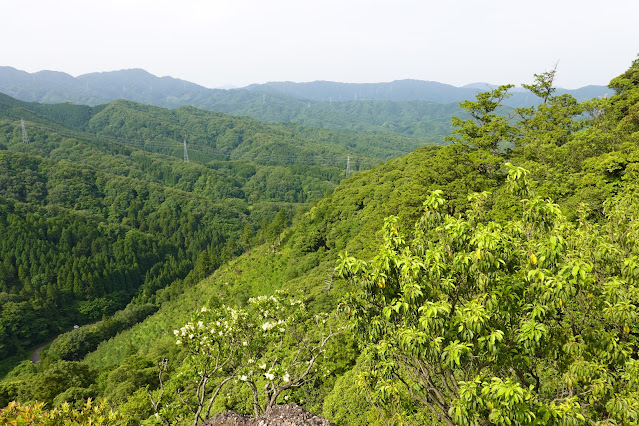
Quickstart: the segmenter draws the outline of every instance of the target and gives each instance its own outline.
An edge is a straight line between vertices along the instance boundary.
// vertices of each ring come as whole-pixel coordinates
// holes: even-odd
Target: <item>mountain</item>
[[[300,99],[306,99],[337,102],[359,100],[382,100],[398,102],[407,101],[420,101],[446,104],[457,103],[474,98],[479,91],[489,91],[497,86],[486,83],[475,83],[459,87],[431,81],[424,81],[407,79],[383,83],[342,83],[323,81],[318,81],[305,83],[277,82],[250,85],[245,89],[288,96]],[[611,94],[611,90],[604,86],[587,86],[576,90],[558,89],[557,94],[570,94],[580,101]],[[505,100],[503,105],[513,108],[536,105],[538,101],[523,88],[513,88],[511,92],[513,96]]]
[[[464,115],[456,103],[473,98],[478,91],[487,89],[488,85],[480,83],[460,88],[440,83],[414,80],[404,80],[388,83],[357,84],[328,82],[296,83],[270,83],[232,90],[210,89],[170,77],[157,77],[143,70],[138,69],[86,74],[75,78],[67,74],[47,71],[31,74],[8,67],[0,67],[0,91],[21,100],[42,103],[56,103],[69,102],[93,106],[121,99],[168,108],[175,108],[188,105],[203,109],[250,117],[269,123],[285,122],[325,128],[388,132],[427,138],[440,143],[450,132],[450,117]],[[567,92],[572,93],[580,100],[600,96],[610,91],[597,85]],[[535,104],[536,100],[534,96],[518,92],[504,104],[512,107]]]
[[[495,115],[490,99],[471,102],[477,120],[459,121],[459,144],[422,147],[331,185],[317,157],[295,170],[300,176],[324,178],[325,195],[309,204],[280,202],[245,189],[262,166],[267,174],[288,169],[286,155],[263,159],[263,145],[280,147],[282,154],[297,147],[305,154],[337,155],[350,148],[349,133],[303,128],[295,125],[275,126],[185,107],[169,110],[120,100],[46,122],[60,106],[39,107],[9,99],[3,111],[7,118],[29,113],[26,129],[32,129],[32,143],[24,144],[18,118],[9,118],[0,126],[3,200],[2,233],[12,237],[3,248],[2,279],[22,289],[1,292],[3,344],[20,344],[4,337],[18,325],[35,333],[38,308],[67,295],[93,278],[87,266],[95,249],[97,263],[122,252],[105,270],[109,273],[129,272],[129,277],[97,282],[131,284],[131,272],[160,257],[164,264],[144,275],[150,282],[194,263],[193,271],[154,293],[152,288],[137,295],[127,309],[87,324],[56,339],[38,364],[18,363],[0,382],[0,406],[12,400],[47,402],[47,407],[63,407],[70,417],[99,397],[132,423],[195,424],[228,409],[256,417],[276,404],[293,402],[338,424],[470,424],[484,421],[508,424],[608,422],[632,425],[639,410],[637,373],[639,340],[638,176],[639,162],[637,106],[639,61],[611,83],[617,94],[590,104],[587,112],[556,96],[515,124]],[[56,253],[67,250],[76,262],[70,267],[81,272],[69,288],[47,281],[47,271],[29,280],[41,263],[69,269]],[[173,156],[147,152],[134,146],[163,149],[163,137],[174,147],[187,128],[203,153],[187,164],[174,151]],[[252,195],[275,209],[256,231]],[[195,249],[228,228],[223,250],[213,243],[192,261]],[[106,301],[80,304],[76,312],[100,312]],[[396,141],[368,134],[381,153]],[[21,408],[14,403],[0,415],[13,422]],[[65,229],[67,213],[75,215],[75,233]],[[32,303],[30,319],[21,320],[22,308]],[[77,131],[60,125],[66,121],[79,124]],[[496,149],[505,138],[513,149]],[[28,406],[26,416],[42,408]],[[48,221],[60,213],[59,223]]]
[[[128,99],[151,104],[166,103],[161,106],[177,107],[183,105],[178,99],[186,98],[208,93],[209,89],[181,80],[169,77],[160,78],[140,69],[136,69],[87,74],[76,77],[61,72],[45,71],[29,73],[5,66],[0,68],[0,92],[24,101],[44,103],[57,103],[70,102],[92,106],[105,103],[117,99]]]
[[[291,165],[299,161],[303,164],[313,161],[336,165],[342,163],[349,154],[365,163],[364,169],[377,161],[405,154],[429,142],[425,139],[376,132],[357,132],[350,130],[315,129],[295,124],[269,125],[250,118],[234,117],[224,114],[185,106],[173,110],[121,100],[93,107],[68,104],[43,104],[20,101],[0,93],[0,110],[9,118],[16,120],[27,118],[33,121],[50,120],[63,126],[90,133],[98,136],[111,138],[126,144],[147,149],[162,149],[182,153],[183,140],[188,137],[188,147],[207,161],[216,159],[261,158],[260,161]],[[284,158],[274,159],[278,151]],[[285,152],[280,149],[277,145],[286,145]]]
[[[249,90],[279,94],[296,98],[338,102],[358,100],[427,101],[446,104],[458,102],[473,98],[477,91],[473,88],[459,88],[451,85],[430,81],[424,81],[407,79],[384,83],[344,83],[325,81],[319,81],[304,83],[282,82],[273,82],[262,84],[255,84],[245,87]]]
[[[180,359],[174,343],[192,349],[179,339],[197,331],[203,307],[244,306],[247,297],[302,294],[315,316],[325,312],[341,313],[351,328],[328,352],[324,368],[306,389],[287,390],[287,401],[295,401],[335,423],[347,425],[382,424],[400,414],[407,424],[466,424],[495,415],[496,410],[513,424],[525,424],[546,414],[557,419],[614,418],[621,424],[633,422],[615,405],[636,407],[637,328],[634,314],[638,306],[636,236],[638,150],[634,134],[639,128],[636,118],[638,61],[632,74],[615,82],[622,92],[600,106],[606,111],[564,142],[544,140],[544,135],[566,124],[550,119],[542,132],[524,135],[521,147],[501,154],[466,145],[424,148],[347,179],[305,213],[297,217],[276,250],[262,245],[229,262],[189,291],[182,300],[169,302],[146,320],[101,346],[85,360],[96,369],[118,368],[120,378],[133,383],[134,376],[122,376],[141,360],[127,357],[127,348],[140,345],[136,356],[168,354],[167,359]],[[248,414],[251,409],[249,388],[259,382],[267,390],[284,382],[268,378],[288,371],[257,367],[270,353],[260,358],[249,357],[239,379],[226,387],[227,396],[215,401],[214,412],[233,408]],[[603,380],[616,391],[598,393],[588,405],[575,404],[554,415],[558,398],[567,404],[575,399],[565,386],[588,395]],[[167,377],[162,389],[187,387],[187,368]],[[562,104],[541,108],[542,117],[564,114]],[[298,346],[284,352],[275,350],[274,356],[298,358]],[[128,411],[144,391],[134,391],[123,407]],[[522,398],[504,399],[506,392],[528,395],[529,404]],[[446,361],[461,346],[459,357]]]
[[[145,418],[155,414],[140,407],[147,396],[144,383],[156,388],[155,398],[164,389],[186,389],[195,382],[190,374],[193,351],[174,335],[182,329],[192,332],[205,317],[202,308],[246,307],[251,296],[302,295],[311,314],[331,312],[352,326],[326,353],[325,366],[307,387],[287,391],[288,401],[294,401],[340,425],[380,424],[379,415],[392,416],[397,407],[383,398],[368,402],[367,394],[383,395],[391,383],[403,403],[400,411],[410,424],[436,424],[438,414],[413,393],[430,391],[431,387],[417,384],[405,387],[397,373],[418,374],[406,358],[423,367],[423,359],[434,351],[433,362],[438,368],[451,369],[474,380],[478,372],[464,373],[473,367],[496,378],[470,383],[486,390],[476,398],[487,398],[502,391],[501,382],[537,393],[535,403],[552,405],[564,388],[571,370],[596,384],[602,374],[620,390],[613,395],[600,394],[600,398],[623,398],[631,405],[637,388],[633,374],[618,372],[637,363],[634,349],[615,355],[626,357],[624,365],[605,354],[606,338],[636,349],[636,324],[624,328],[626,309],[636,309],[636,221],[636,192],[637,148],[633,135],[639,126],[627,102],[636,103],[636,89],[605,104],[607,113],[590,123],[590,128],[575,132],[566,144],[547,143],[534,134],[522,147],[503,154],[461,145],[422,147],[404,157],[393,159],[375,168],[349,177],[305,212],[298,215],[276,245],[259,245],[235,258],[136,325],[105,342],[84,359],[96,371],[112,371],[103,383],[106,395],[124,411]],[[253,375],[264,388],[271,370],[259,370],[260,359],[249,357],[239,379],[228,383],[225,396],[215,401],[212,413],[229,409],[252,413],[251,396],[241,377]],[[544,332],[544,343],[527,350],[521,331],[531,312],[531,298],[544,313],[536,317],[537,328]],[[464,339],[469,339],[468,350],[487,359],[477,367],[471,357],[443,364],[442,355]],[[476,316],[484,319],[505,335],[494,347],[482,346],[483,339]],[[537,379],[516,373],[518,363],[539,367],[539,388],[533,386]],[[600,357],[595,377],[583,373],[584,357]],[[573,338],[596,349],[575,355],[566,348]],[[152,361],[167,359],[167,371],[161,388]],[[460,403],[454,390],[445,391],[446,385],[434,383],[449,399],[441,403],[452,407]],[[464,291],[474,300],[457,304],[457,312],[448,303]],[[273,348],[276,357],[292,358],[300,354],[295,346],[283,352]],[[497,309],[513,309],[521,318],[483,312]],[[125,382],[130,396],[124,398],[114,390]],[[590,315],[584,325],[574,323],[570,315],[579,312],[578,319]],[[513,360],[515,344],[528,355]],[[404,313],[417,297],[423,299],[413,311]],[[371,343],[379,333],[387,333],[377,346]],[[346,262],[352,262],[352,270],[340,273]],[[600,332],[586,334],[584,327],[596,327]],[[132,386],[145,373],[149,381]],[[432,338],[422,340],[433,323]],[[350,278],[356,274],[371,274],[360,280]],[[413,352],[413,345],[425,345],[423,351]],[[624,392],[626,382],[633,391],[628,397]],[[597,417],[599,409],[583,408]],[[476,415],[488,418],[491,409]],[[485,291],[495,291],[496,295],[483,297]],[[392,368],[388,377],[382,376],[385,368]],[[438,313],[426,309],[443,306]],[[414,325],[403,327],[404,321],[414,321]]]
[[[0,230],[3,236],[0,247],[0,361],[24,350],[71,326],[97,320],[125,307],[132,300],[154,302],[180,291],[177,283],[171,293],[156,295],[171,283],[194,282],[246,248],[252,240],[270,239],[296,212],[331,191],[344,176],[347,160],[353,172],[370,168],[389,158],[405,155],[424,143],[418,139],[389,134],[371,134],[308,128],[298,125],[268,125],[252,119],[236,117],[186,106],[172,110],[121,100],[98,106],[23,102],[0,93]],[[121,323],[130,325],[141,318],[138,311],[127,314]],[[185,162],[184,138],[189,161]],[[24,142],[22,123],[28,138]]]
[[[346,102],[342,103],[312,102],[285,96],[238,89],[230,90],[210,89],[170,77],[157,77],[143,70],[138,69],[86,74],[75,78],[67,74],[46,71],[31,74],[8,67],[0,67],[0,91],[23,101],[45,103],[56,103],[69,102],[94,106],[118,99],[123,99],[168,108],[175,108],[188,105],[203,109],[242,116],[249,116],[267,123],[288,122],[323,128],[392,132],[441,141],[449,132],[450,115],[460,112],[456,105],[440,105],[427,102],[412,102],[408,105],[391,102]]]

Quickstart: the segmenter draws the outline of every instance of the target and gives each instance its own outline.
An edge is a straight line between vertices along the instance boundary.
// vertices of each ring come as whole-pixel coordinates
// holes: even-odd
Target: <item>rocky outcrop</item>
[[[204,422],[202,426],[301,426],[305,425],[322,426],[334,426],[329,421],[303,409],[295,403],[291,403],[283,405],[277,405],[273,407],[267,412],[256,418],[236,413],[232,411],[218,414],[214,417]]]

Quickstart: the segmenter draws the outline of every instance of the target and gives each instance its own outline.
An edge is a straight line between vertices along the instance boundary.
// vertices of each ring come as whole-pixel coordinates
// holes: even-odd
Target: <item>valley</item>
[[[428,424],[635,424],[638,412],[639,276],[637,257],[639,59],[611,82],[609,87],[584,90],[582,98],[553,86],[555,70],[535,75],[524,93],[509,86],[466,87],[451,98],[405,99],[417,83],[392,86],[346,86],[335,84],[269,84],[221,92],[139,71],[72,76],[40,72],[27,86],[21,73],[4,67],[0,101],[0,403],[0,421],[35,415],[46,425],[68,416],[102,416],[113,424],[196,425],[228,409],[256,417],[277,405],[292,402],[339,425]],[[60,336],[41,352],[40,363],[30,363],[28,350],[78,323],[80,327]],[[381,98],[342,101],[340,93],[366,88]],[[124,80],[129,99],[118,99]]]

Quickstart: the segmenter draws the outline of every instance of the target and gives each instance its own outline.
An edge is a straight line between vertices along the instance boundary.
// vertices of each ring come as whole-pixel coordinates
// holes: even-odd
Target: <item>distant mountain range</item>
[[[306,83],[278,82],[251,85],[240,89],[211,89],[186,81],[170,77],[158,77],[141,69],[135,69],[85,74],[75,77],[62,72],[48,71],[29,73],[5,66],[0,68],[0,92],[24,101],[53,104],[68,102],[93,106],[121,99],[167,108],[189,105],[202,109],[255,118],[264,122],[291,122],[318,127],[373,131],[385,131],[440,140],[449,133],[451,115],[461,115],[458,103],[475,97],[476,93],[495,87],[485,83],[477,83],[461,87],[431,81],[403,80],[384,83],[369,83],[363,84],[320,81]],[[603,86],[588,86],[575,90],[558,89],[558,93],[569,93],[579,100],[602,96],[611,91]],[[503,104],[511,108],[536,104],[537,99],[526,91],[516,90]]]
[[[224,103],[224,99],[243,100],[260,98],[255,92],[273,94],[301,100],[314,100],[332,102],[339,102],[363,100],[406,101],[423,101],[447,104],[472,99],[478,91],[490,90],[496,86],[486,83],[474,83],[459,87],[437,82],[408,79],[377,83],[345,83],[326,81],[318,81],[301,83],[289,82],[271,82],[263,84],[254,84],[239,89],[211,89],[183,80],[171,77],[158,77],[141,69],[134,69],[84,74],[77,77],[61,72],[45,71],[29,73],[5,66],[0,68],[0,91],[21,100],[47,103],[72,102],[95,105],[120,98],[165,107],[177,107],[193,102],[203,103],[206,97],[211,105]],[[607,87],[592,85],[573,90],[558,89],[558,94],[569,93],[579,100],[583,100],[605,95],[611,91]],[[532,104],[536,101],[521,87],[512,89],[513,96],[505,104],[512,107]]]
[[[475,83],[459,87],[432,81],[425,81],[407,79],[384,83],[341,83],[325,81],[319,81],[304,83],[282,82],[273,82],[248,86],[244,89],[288,96],[299,99],[307,99],[334,102],[361,100],[414,101],[424,101],[440,103],[455,103],[474,98],[479,91],[488,91],[497,86],[486,83]],[[585,86],[576,90],[558,89],[557,94],[569,93],[580,101],[605,95],[611,91],[606,86]],[[528,106],[537,102],[536,97],[521,87],[510,90],[513,96],[504,102],[505,106],[515,107]]]

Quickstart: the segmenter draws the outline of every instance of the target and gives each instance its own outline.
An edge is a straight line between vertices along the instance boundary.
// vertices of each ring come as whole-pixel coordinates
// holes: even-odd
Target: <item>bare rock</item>
[[[318,426],[334,426],[329,421],[303,409],[295,403],[290,403],[283,405],[277,405],[273,407],[267,412],[256,418],[239,414],[233,411],[217,414],[214,418],[206,420],[202,426],[303,426],[307,425]]]

